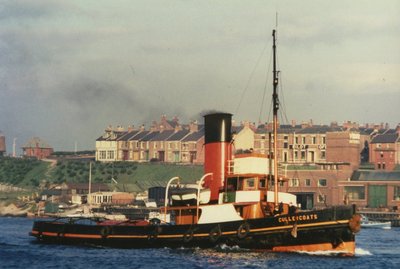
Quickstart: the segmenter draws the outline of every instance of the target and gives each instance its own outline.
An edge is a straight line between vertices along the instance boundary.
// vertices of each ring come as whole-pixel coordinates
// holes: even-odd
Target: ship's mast
[[[273,156],[274,178],[274,199],[275,209],[277,209],[279,203],[278,194],[278,173],[277,150],[277,139],[278,117],[278,113],[279,105],[277,89],[278,85],[278,72],[276,69],[276,30],[274,29],[272,33],[273,39],[273,96],[272,94],[273,102],[273,142],[274,140],[273,147]]]
[[[91,187],[92,183],[91,185],[92,177],[92,162],[90,162],[89,165],[89,180],[88,193],[87,202],[89,205],[90,207],[91,201]]]

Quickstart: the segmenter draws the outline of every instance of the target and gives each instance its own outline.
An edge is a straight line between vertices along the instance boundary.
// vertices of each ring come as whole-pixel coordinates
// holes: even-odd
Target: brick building
[[[339,196],[343,198],[347,203],[356,205],[361,208],[400,208],[400,171],[393,171],[389,172],[380,170],[381,171],[371,170],[358,170],[353,172],[351,176],[348,180],[340,181],[338,183]]]
[[[4,156],[6,152],[6,145],[5,138],[4,134],[0,131],[0,157]]]
[[[378,170],[393,171],[396,166],[400,164],[400,126],[395,130],[389,130],[382,134],[377,134],[372,140],[370,144],[370,162],[374,164],[375,169]]]
[[[114,129],[110,127],[106,129],[104,134],[96,140],[96,160],[101,161],[133,161],[142,162],[157,161],[175,163],[203,163],[204,159],[202,151],[203,131],[198,125],[196,121],[186,126],[181,126],[176,118],[170,121],[163,115],[159,123],[154,122],[149,130],[145,130],[144,125],[135,131],[132,127],[126,131],[120,127]]]
[[[53,149],[51,146],[41,139],[37,137],[32,137],[22,148],[24,157],[33,157],[38,159],[42,159],[46,158],[52,154],[53,153]]]

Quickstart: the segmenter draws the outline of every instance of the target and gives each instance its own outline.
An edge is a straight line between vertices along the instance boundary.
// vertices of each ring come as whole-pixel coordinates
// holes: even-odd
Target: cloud
[[[301,120],[318,116],[322,123],[342,117],[337,110],[337,103],[343,100],[357,100],[353,105],[349,101],[346,120],[366,119],[363,106],[372,104],[378,90],[382,94],[381,101],[387,100],[382,96],[396,98],[400,83],[398,77],[400,57],[399,46],[399,5],[397,1],[385,1],[378,3],[371,1],[355,1],[350,4],[314,1],[280,1],[273,4],[262,1],[243,2],[239,1],[170,1],[163,5],[145,1],[83,1],[17,0],[1,2],[0,15],[0,129],[9,137],[18,136],[21,143],[34,135],[42,137],[58,149],[72,149],[76,139],[83,148],[94,148],[94,141],[107,125],[149,124],[165,113],[169,117],[178,116],[183,123],[195,119],[202,121],[201,112],[211,110],[231,112],[237,121],[244,120],[257,121],[261,111],[268,111],[270,93],[265,93],[268,99],[262,100],[266,81],[269,87],[271,71],[267,69],[272,29],[275,25],[275,10],[279,11],[278,40],[278,58],[284,92],[288,118],[297,117]],[[390,123],[398,121],[394,115],[388,114]],[[261,60],[253,74],[255,63]]]

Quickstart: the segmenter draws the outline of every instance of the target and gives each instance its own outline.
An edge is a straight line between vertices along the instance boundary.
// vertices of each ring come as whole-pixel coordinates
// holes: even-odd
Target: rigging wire
[[[268,86],[269,84],[269,80],[270,76],[269,76],[271,68],[272,58],[272,50],[271,52],[268,67],[267,72],[266,79],[265,81],[263,94],[261,102],[260,110],[259,115],[258,122],[261,122],[261,116],[263,112],[264,108],[264,104],[265,98],[267,91]],[[272,103],[270,107],[272,108]],[[272,102],[272,100],[270,101]]]
[[[287,115],[286,105],[284,95],[283,81],[282,77],[282,73],[280,73],[279,82],[280,80],[279,86],[279,90],[282,102],[279,102],[281,108],[280,112],[280,116],[282,120],[282,122],[288,124],[289,122]]]
[[[242,92],[241,96],[239,100],[238,106],[236,107],[235,114],[239,114],[238,113],[239,110],[245,94],[249,88],[250,83],[260,62],[268,46],[269,42],[267,42],[262,51],[251,73],[244,89]]]

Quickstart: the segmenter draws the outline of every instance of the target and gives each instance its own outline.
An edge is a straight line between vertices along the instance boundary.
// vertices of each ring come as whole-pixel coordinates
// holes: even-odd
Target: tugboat
[[[205,152],[204,175],[194,184],[182,185],[178,176],[170,179],[166,187],[165,201],[158,218],[147,220],[123,221],[114,221],[98,219],[65,218],[43,221],[35,221],[30,235],[36,238],[41,242],[61,244],[82,244],[124,248],[171,248],[190,247],[211,248],[221,244],[260,251],[287,252],[308,251],[330,251],[342,255],[353,256],[355,252],[355,235],[360,229],[360,216],[356,211],[355,206],[335,206],[319,210],[299,211],[296,206],[296,195],[278,191],[278,184],[282,179],[278,174],[278,166],[276,154],[268,156],[255,153],[234,154],[231,129],[232,115],[228,113],[212,113],[204,116],[205,124]],[[276,67],[276,31],[273,30],[273,87],[274,137],[277,137],[277,114],[279,107],[277,91],[278,81]],[[277,152],[277,144],[274,142],[273,153]]]

